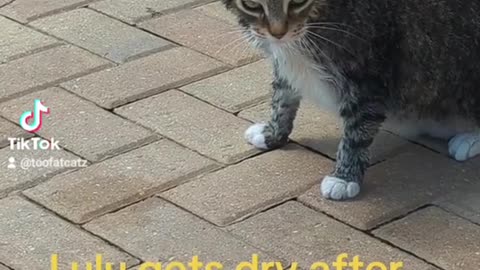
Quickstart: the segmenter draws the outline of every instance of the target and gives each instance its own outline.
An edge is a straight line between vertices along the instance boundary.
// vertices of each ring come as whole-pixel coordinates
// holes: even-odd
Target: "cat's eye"
[[[262,7],[260,3],[250,0],[244,0],[242,1],[245,8],[251,11],[257,11],[261,9]]]

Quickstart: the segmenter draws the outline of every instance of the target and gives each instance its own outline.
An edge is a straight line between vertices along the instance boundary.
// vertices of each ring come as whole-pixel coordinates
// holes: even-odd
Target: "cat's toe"
[[[321,192],[324,197],[328,199],[337,200],[344,200],[348,199],[353,198],[359,194],[360,190],[360,185],[355,182],[348,182],[342,179],[336,177],[330,176],[326,176],[323,180],[321,184]]]
[[[265,128],[267,125],[263,123],[259,123],[252,125],[246,130],[245,135],[245,139],[251,144],[257,148],[262,149],[268,149],[266,142],[265,136],[263,132],[264,132]]]
[[[450,140],[448,145],[449,151],[450,156],[454,158],[455,160],[460,161],[465,161],[475,156],[480,154],[480,133],[475,132],[473,133],[469,133],[459,134],[454,137]]]

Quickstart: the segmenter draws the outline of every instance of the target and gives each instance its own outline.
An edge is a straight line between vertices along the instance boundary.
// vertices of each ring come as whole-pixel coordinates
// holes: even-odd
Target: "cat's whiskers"
[[[233,48],[237,47],[243,43],[244,43],[245,36],[243,35],[239,37],[230,42],[223,46],[213,54],[216,55],[217,55],[224,51],[226,49],[232,50]]]
[[[344,50],[354,56],[355,54],[353,52],[349,50],[345,47],[317,33],[311,31],[307,29],[306,30],[306,34],[310,34],[323,40],[328,42],[333,45],[337,46],[339,48]]]
[[[356,38],[364,42],[368,42],[365,39],[349,31],[343,29],[332,27],[322,26],[308,25],[307,23],[306,27],[309,29],[313,29],[328,30],[344,33],[348,35]]]

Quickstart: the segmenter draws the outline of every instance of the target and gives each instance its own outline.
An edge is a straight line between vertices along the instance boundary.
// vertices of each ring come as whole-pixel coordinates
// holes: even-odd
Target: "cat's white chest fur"
[[[338,97],[335,90],[330,82],[332,79],[325,71],[325,67],[315,63],[312,60],[293,49],[283,48],[272,48],[272,56],[278,65],[278,72],[281,77],[286,79],[294,89],[296,89],[305,98],[310,99],[317,104],[323,109],[333,112],[338,112]]]

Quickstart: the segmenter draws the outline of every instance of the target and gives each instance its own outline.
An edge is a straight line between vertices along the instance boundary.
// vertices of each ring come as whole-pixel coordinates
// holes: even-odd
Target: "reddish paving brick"
[[[16,0],[5,7],[0,9],[0,13],[8,17],[12,18],[16,20],[25,23],[37,19],[41,17],[46,16],[60,12],[64,10],[71,9],[84,5],[95,0],[35,0],[34,9],[32,6],[32,0]]]
[[[250,47],[239,32],[236,25],[232,25],[221,20],[216,19],[194,10],[185,10],[174,14],[167,15],[142,23],[140,26],[163,37],[204,53],[232,65],[239,65],[259,59],[257,52]],[[198,25],[202,25],[202,31],[199,31]]]
[[[477,177],[477,173],[471,170],[464,170],[463,166],[438,154],[415,146],[407,152],[372,167],[367,171],[361,195],[357,198],[350,202],[333,202],[320,197],[320,187],[316,186],[300,197],[300,201],[320,211],[361,229],[368,230],[403,215],[424,205],[428,204],[445,195],[458,189],[462,189]]]
[[[0,16],[0,49],[0,63],[6,62],[15,58],[17,58],[36,51],[54,46],[61,43],[59,41],[51,37],[42,34],[20,24]]]
[[[83,223],[95,217],[120,208],[125,205],[138,201],[149,196],[190,180],[194,176],[206,172],[217,167],[215,163],[167,140],[161,141],[96,164],[88,168],[72,173],[58,176],[45,183],[24,192],[27,196],[67,218],[77,223]]]
[[[44,150],[12,150],[8,147],[0,150],[0,197],[4,197],[10,192],[30,187],[43,181],[54,175],[73,168],[64,168],[51,166],[49,167],[31,167],[31,159],[37,160],[35,162],[52,159],[57,160],[63,159],[66,160],[76,160],[79,158],[63,150],[56,150],[52,151]],[[16,168],[9,168],[10,160],[12,157]],[[27,144],[32,145],[31,141]],[[28,159],[28,161],[24,161],[24,159]]]
[[[190,262],[193,256],[199,256],[200,261],[207,262],[218,261],[222,263],[226,269],[233,269],[238,262],[250,260],[253,253],[260,254],[264,259],[272,260],[272,257],[259,250],[236,239],[227,233],[200,219],[180,209],[157,198],[152,198],[124,209],[115,213],[106,215],[83,226],[88,230],[105,238],[145,261],[160,261],[164,262],[171,261]]]
[[[120,66],[100,72],[62,84],[63,87],[92,101],[103,107],[110,109],[138,99],[144,98],[154,94],[204,78],[226,69],[225,65],[213,59],[201,54],[185,48],[175,48],[124,64]]]
[[[295,121],[294,128],[290,138],[295,141],[303,145],[313,149],[334,159],[336,158],[336,154],[342,131],[341,124],[341,120],[329,113],[322,111],[314,105],[306,102],[304,102],[299,110],[297,117]],[[371,164],[377,163],[400,153],[411,144],[397,136],[385,131],[380,131],[373,144],[370,149],[371,155]],[[270,114],[270,103],[264,103],[252,108],[240,112],[239,116],[254,122],[263,122],[268,121]]]
[[[8,98],[12,98],[40,88],[44,88],[91,72],[97,71],[106,67],[110,66],[110,62],[78,48],[69,46],[62,46],[41,52],[0,65],[0,80],[2,83],[2,88],[0,88],[0,102]]]
[[[52,112],[48,115],[44,115],[44,124],[42,128],[38,133],[45,138],[49,138],[53,137],[60,142],[58,143],[63,147],[91,161],[97,161],[133,148],[156,140],[158,136],[143,128],[102,109],[89,102],[79,98],[64,90],[57,88],[52,88],[38,92],[7,102],[3,103],[0,109],[0,114],[12,121],[17,121],[22,112],[32,109],[34,99],[41,99]]]
[[[10,122],[4,119],[0,118],[0,148],[2,148],[10,145],[9,138],[28,138],[34,136],[30,133],[28,133],[24,131],[24,130]]]
[[[218,225],[224,226],[245,218],[287,200],[295,197],[311,187],[333,168],[331,161],[297,146],[290,146],[255,157],[238,164],[230,166],[222,170],[209,174],[202,178],[180,186],[159,195]]]
[[[237,112],[242,109],[265,100],[271,95],[271,87],[272,75],[271,66],[265,60],[254,63],[192,84],[182,87],[181,90],[208,102],[231,112]]]
[[[404,262],[404,270],[431,270],[438,269],[419,260],[395,248],[389,246],[376,239],[349,227],[324,215],[307,208],[296,202],[289,202],[259,214],[247,220],[229,227],[229,231],[241,239],[289,262],[298,262],[300,269],[310,269],[310,265],[319,261],[325,262],[331,266],[338,256],[343,253],[347,253],[349,257],[346,261],[351,261],[354,256],[358,256],[367,264],[377,261],[386,263],[395,262]]]
[[[469,269],[477,269],[480,264],[480,226],[476,225],[456,216],[435,207],[431,207],[418,211],[400,220],[385,226],[373,232],[377,236],[382,238],[427,260],[446,270]]]
[[[129,23],[133,24],[152,17],[156,15],[165,14],[188,7],[199,5],[213,0],[160,0],[162,1],[154,0],[144,0],[140,1],[122,0],[106,0],[91,4],[89,7]]]
[[[82,8],[41,19],[31,23],[31,25],[43,31],[86,49],[118,63],[124,62],[130,59],[144,55],[164,49],[173,45],[162,39],[96,12],[89,9]]]
[[[0,252],[0,260],[11,267],[16,270],[50,269],[51,254],[59,254],[59,269],[67,269],[71,267],[71,261],[81,262],[94,261],[96,253],[103,255],[104,261],[115,263],[125,262],[128,266],[137,265],[139,261],[109,245],[103,241],[49,213],[37,206],[18,197],[8,197],[0,201],[0,241],[2,248],[2,252]]]
[[[243,120],[185,94],[175,90],[171,90],[162,94],[127,105],[116,110],[117,113],[126,117],[144,126],[148,127],[169,138],[203,154],[224,163],[233,163],[248,157],[258,152],[260,152],[244,142],[243,135],[245,130],[249,125],[248,121]]]

